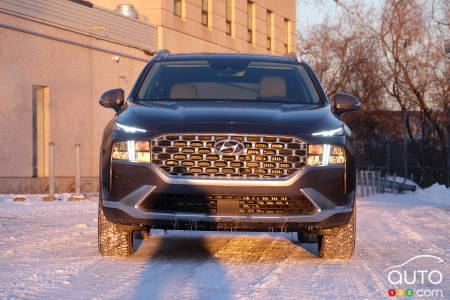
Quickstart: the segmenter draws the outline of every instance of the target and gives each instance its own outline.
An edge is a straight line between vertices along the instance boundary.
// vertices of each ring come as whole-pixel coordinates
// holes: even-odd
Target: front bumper
[[[345,181],[345,168],[341,166],[306,167],[286,179],[224,179],[169,177],[157,167],[148,164],[114,161],[112,167],[111,189],[102,188],[102,206],[107,218],[117,223],[132,225],[148,225],[155,228],[172,229],[191,229],[220,230],[229,228],[235,230],[272,230],[295,231],[300,227],[331,228],[348,223],[353,209],[354,201],[354,189],[347,191]],[[181,212],[161,212],[149,211],[142,208],[142,203],[158,193],[218,194],[255,195],[283,195],[292,196],[303,194],[315,207],[314,213],[305,215],[260,214],[246,215],[233,214],[226,210],[218,210],[216,214]]]

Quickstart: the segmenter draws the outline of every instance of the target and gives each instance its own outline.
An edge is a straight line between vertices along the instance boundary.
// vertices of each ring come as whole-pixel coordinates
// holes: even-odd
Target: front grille
[[[152,196],[143,203],[141,208],[148,211],[163,212],[178,212],[193,213],[220,214],[220,202],[232,203],[231,207],[235,209],[231,214],[242,215],[265,215],[270,214],[293,215],[308,215],[313,214],[316,210],[312,204],[304,195],[290,196],[258,195],[207,195],[185,194],[170,194],[161,193]],[[230,213],[229,207],[226,215]]]
[[[196,176],[219,177],[236,177],[281,178],[289,176],[305,165],[306,159],[306,144],[296,138],[254,135],[239,135],[235,136],[225,135],[163,135],[151,141],[152,163],[171,175]],[[220,153],[218,143],[224,140],[233,140],[241,143],[233,150],[227,149]]]

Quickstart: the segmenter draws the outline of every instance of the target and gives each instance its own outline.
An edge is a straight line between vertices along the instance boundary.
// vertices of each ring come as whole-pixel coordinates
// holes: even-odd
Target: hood
[[[342,122],[332,114],[329,105],[320,108],[312,109],[306,105],[277,103],[218,101],[184,101],[159,101],[151,102],[146,105],[129,104],[126,109],[116,117],[116,121],[125,125],[155,131],[174,129],[189,131],[205,130],[212,131],[210,127],[214,125],[218,128],[240,132],[249,128],[287,128],[295,128],[303,132],[314,132],[320,130],[326,130],[339,127]],[[185,130],[188,125],[189,130]]]

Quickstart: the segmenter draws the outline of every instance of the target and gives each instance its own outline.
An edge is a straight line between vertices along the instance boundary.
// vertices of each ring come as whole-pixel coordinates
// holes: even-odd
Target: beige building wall
[[[0,193],[35,192],[44,192],[48,182],[47,178],[32,178],[33,142],[33,108],[32,101],[34,85],[49,87],[50,110],[49,140],[55,143],[55,173],[58,178],[58,191],[66,191],[71,188],[75,171],[74,144],[81,143],[81,172],[84,190],[95,190],[97,183],[99,151],[102,133],[105,125],[114,115],[112,110],[102,108],[98,103],[99,96],[106,90],[119,87],[129,91],[136,78],[150,57],[140,50],[103,40],[93,38],[70,31],[58,26],[50,26],[26,17],[2,13],[0,9],[0,24],[53,36],[118,53],[123,53],[136,59],[119,56],[120,61],[116,62],[112,59],[116,54],[91,49],[14,30],[0,27],[0,141]]]
[[[285,37],[284,18],[291,21],[290,50],[295,49],[295,0],[254,0],[254,43],[247,42],[247,0],[233,0],[232,36],[226,34],[226,0],[209,0],[209,26],[201,25],[201,0],[182,0],[182,16],[174,16],[172,0],[129,0],[124,2],[134,4],[140,15],[140,20],[129,26],[135,30],[126,42],[111,39],[113,35],[127,39],[123,34],[130,32],[122,24],[132,21],[112,12],[123,0],[91,0],[96,6],[92,9],[73,7],[73,2],[54,0],[13,0],[0,3],[0,193],[44,193],[49,185],[46,177],[33,177],[33,86],[48,87],[49,101],[49,124],[48,139],[55,144],[55,173],[57,177],[57,192],[73,190],[73,177],[75,173],[75,144],[81,144],[81,163],[82,191],[95,191],[97,187],[99,149],[104,126],[113,116],[113,111],[101,107],[98,103],[99,96],[108,89],[123,88],[128,93],[141,70],[151,57],[144,53],[141,45],[148,45],[147,49],[165,48],[174,53],[201,52],[236,52],[284,54],[284,41]],[[98,14],[108,15],[101,20],[112,25],[103,30],[95,17],[86,18],[79,12],[73,19],[57,12],[61,4],[60,12],[76,9],[85,10],[89,14],[96,10]],[[266,10],[273,11],[273,47],[271,51],[266,50]],[[145,37],[137,34],[139,26],[146,31]],[[42,5],[52,5],[50,10],[42,10]],[[13,10],[14,6],[23,9],[22,13]],[[129,41],[136,41],[140,46],[132,46]],[[47,36],[58,37],[59,41]],[[120,58],[117,63],[112,57]],[[71,24],[62,25],[66,21]]]
[[[284,43],[286,38],[285,19],[290,20],[289,39],[289,51],[296,50],[296,0],[253,0],[255,8],[254,17],[254,40],[252,44],[247,41],[247,0],[232,0],[233,19],[232,24],[232,36],[226,34],[226,0],[209,0],[209,8],[210,26],[201,25],[201,0],[182,0],[182,17],[174,15],[174,0],[129,0],[125,3],[133,4],[140,15],[140,18],[158,27],[158,48],[167,49],[174,53],[205,52],[237,52],[285,55]],[[266,18],[267,10],[273,11],[273,46],[271,51],[266,50],[267,33]],[[91,0],[94,4],[114,10],[118,5],[125,2],[122,0]]]

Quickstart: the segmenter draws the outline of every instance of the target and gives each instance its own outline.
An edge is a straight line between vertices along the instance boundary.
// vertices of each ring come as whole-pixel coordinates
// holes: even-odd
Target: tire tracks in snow
[[[214,255],[225,262],[227,272],[233,281],[240,284],[234,288],[235,292],[235,297],[241,299],[267,299],[271,297],[268,294],[275,292],[275,298],[290,298],[290,291],[284,291],[282,287],[284,278],[290,265],[301,259],[304,263],[306,258],[308,262],[311,258],[316,259],[313,255],[284,237],[274,237],[263,235],[258,237],[250,236],[240,236],[233,239],[223,248]]]

